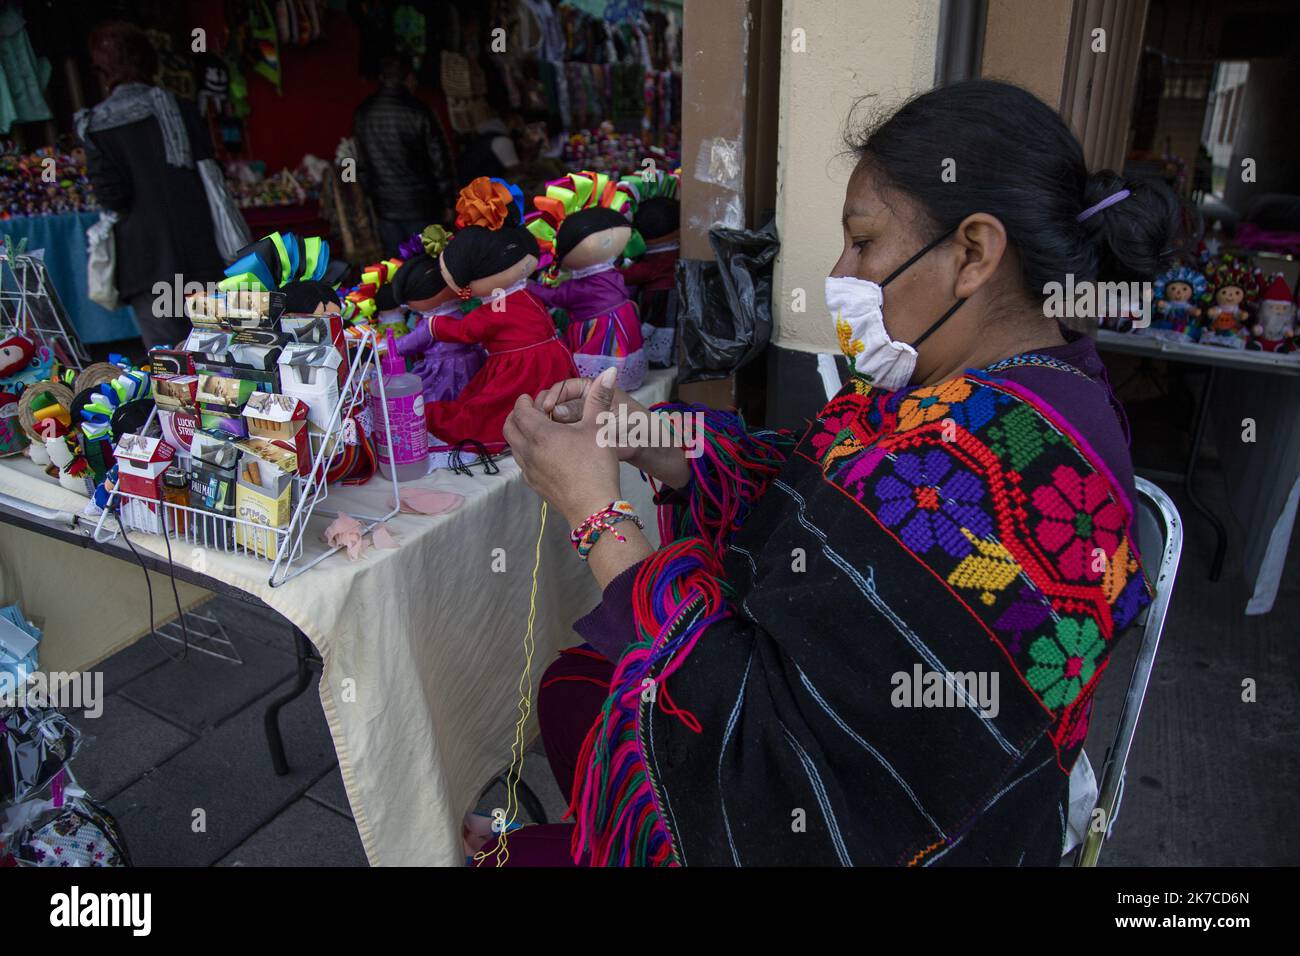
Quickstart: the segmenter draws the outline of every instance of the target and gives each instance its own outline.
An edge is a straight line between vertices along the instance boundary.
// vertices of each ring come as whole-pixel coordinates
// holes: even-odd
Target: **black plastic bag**
[[[779,246],[774,220],[759,230],[743,230],[715,227],[708,233],[716,261],[679,260],[676,276],[678,304],[677,320],[683,349],[678,382],[685,383],[725,378],[757,357],[769,342],[772,325],[771,305],[774,262]]]

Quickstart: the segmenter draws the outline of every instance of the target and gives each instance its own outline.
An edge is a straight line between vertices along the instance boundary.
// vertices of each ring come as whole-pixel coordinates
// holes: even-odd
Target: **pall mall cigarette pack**
[[[191,450],[189,499],[191,507],[223,517],[232,517],[235,510],[235,488],[239,448],[225,436],[200,430],[194,434]],[[198,529],[213,543],[228,543],[230,539],[229,522],[211,522],[196,521]]]

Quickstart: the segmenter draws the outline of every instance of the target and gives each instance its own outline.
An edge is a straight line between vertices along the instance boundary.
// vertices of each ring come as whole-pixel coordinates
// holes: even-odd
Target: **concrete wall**
[[[933,85],[940,0],[784,0],[777,185],[777,223],[782,245],[775,272],[774,308],[777,346],[804,351],[838,351],[823,297],[823,280],[842,249],[840,218],[845,185],[852,168],[852,159],[842,155],[844,122],[857,98],[872,93],[871,109],[887,109]],[[806,295],[803,312],[792,308],[797,289]]]

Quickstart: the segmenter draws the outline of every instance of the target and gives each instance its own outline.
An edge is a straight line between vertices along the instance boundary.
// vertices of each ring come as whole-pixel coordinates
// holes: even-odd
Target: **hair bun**
[[[1078,224],[1098,250],[1098,278],[1104,281],[1150,281],[1163,271],[1172,253],[1172,240],[1177,231],[1180,208],[1174,195],[1163,183],[1147,180],[1126,180],[1112,170],[1106,169],[1091,173],[1086,181],[1079,211],[1087,210],[1126,188],[1130,192],[1127,197],[1092,213]]]

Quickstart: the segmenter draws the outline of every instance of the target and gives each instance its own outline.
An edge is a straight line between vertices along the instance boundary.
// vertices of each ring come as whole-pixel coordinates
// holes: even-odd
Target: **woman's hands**
[[[618,449],[600,440],[601,424],[597,416],[609,411],[617,390],[613,385],[617,370],[610,368],[595,380],[570,380],[553,387],[548,393],[564,388],[570,382],[585,381],[586,385],[581,391],[556,392],[569,398],[564,413],[568,420],[552,420],[548,413],[557,406],[553,400],[549,408],[525,395],[520,396],[504,427],[504,435],[528,485],[563,513],[573,527],[621,496]]]
[[[683,447],[667,447],[622,445],[615,447],[617,458],[675,488],[684,487],[691,479]],[[560,382],[541,392],[535,397],[535,406],[553,417],[556,422],[575,423],[583,419],[587,401],[597,380],[582,378],[572,378]],[[619,419],[631,424],[638,416],[648,418],[653,413],[621,389],[610,384],[608,403],[603,401],[598,411],[610,411]],[[610,383],[617,377],[611,374]]]

